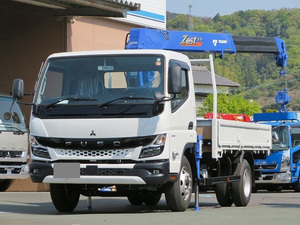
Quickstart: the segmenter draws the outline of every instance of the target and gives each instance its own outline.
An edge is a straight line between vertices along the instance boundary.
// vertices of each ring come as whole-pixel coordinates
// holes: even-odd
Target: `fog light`
[[[160,172],[160,170],[153,170],[152,173],[155,174],[159,174]]]

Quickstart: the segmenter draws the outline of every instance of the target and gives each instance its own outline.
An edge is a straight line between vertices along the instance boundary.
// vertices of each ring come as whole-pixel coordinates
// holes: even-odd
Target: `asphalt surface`
[[[253,225],[268,224],[272,225],[299,224],[300,216],[300,194],[292,191],[286,191],[279,193],[272,193],[261,191],[252,194],[251,200],[247,207],[220,207],[213,192],[200,193],[199,211],[194,211],[194,199],[189,208],[184,212],[172,212],[168,210],[166,203],[163,196],[157,207],[150,207],[145,205],[139,206],[132,206],[126,198],[120,197],[93,197],[92,202],[92,210],[87,210],[87,197],[81,196],[79,203],[75,210],[71,213],[65,214],[57,212],[52,203],[48,192],[4,192],[0,193],[0,225],[40,225],[44,224],[67,225],[90,225],[97,224],[120,225],[124,224],[151,225],[166,225],[170,224],[175,225],[205,224],[206,225],[215,224],[230,225],[234,224],[241,225]]]

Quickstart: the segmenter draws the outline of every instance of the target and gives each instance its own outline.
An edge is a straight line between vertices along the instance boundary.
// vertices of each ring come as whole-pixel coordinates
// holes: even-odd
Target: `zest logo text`
[[[203,42],[202,38],[200,37],[194,36],[196,37],[190,37],[187,35],[183,35],[183,38],[180,44],[180,46],[201,46]]]

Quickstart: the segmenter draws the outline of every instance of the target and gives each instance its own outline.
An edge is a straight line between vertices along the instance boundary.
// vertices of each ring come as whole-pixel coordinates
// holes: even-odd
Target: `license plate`
[[[80,178],[80,163],[54,163],[54,178]]]

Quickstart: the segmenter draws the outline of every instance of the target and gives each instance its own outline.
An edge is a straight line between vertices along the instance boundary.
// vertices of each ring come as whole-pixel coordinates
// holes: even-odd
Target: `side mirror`
[[[182,68],[176,63],[170,63],[169,71],[169,75],[168,82],[169,82],[168,87],[168,93],[171,94],[180,94],[182,90],[182,75],[181,77]]]
[[[22,79],[16,79],[13,81],[12,94],[13,98],[16,99],[22,99],[24,96],[24,83]]]
[[[279,140],[278,134],[277,133],[273,131],[272,134],[272,138],[274,143],[277,143]]]

